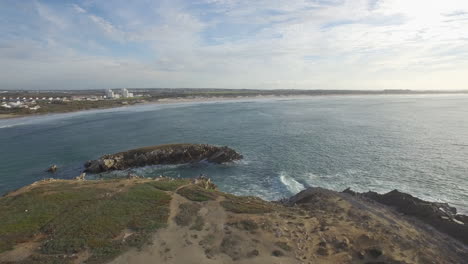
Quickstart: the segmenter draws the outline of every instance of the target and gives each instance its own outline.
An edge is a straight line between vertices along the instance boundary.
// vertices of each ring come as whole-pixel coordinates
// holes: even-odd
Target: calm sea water
[[[180,142],[227,145],[241,152],[245,157],[244,161],[223,165],[202,164],[140,168],[135,171],[144,176],[163,175],[177,177],[193,177],[202,173],[211,177],[221,190],[244,195],[254,195],[269,199],[276,199],[293,194],[308,186],[319,186],[340,191],[348,187],[358,191],[372,190],[382,192],[398,189],[428,200],[449,202],[464,213],[468,213],[468,96],[461,95],[413,96],[336,96],[293,99],[278,99],[207,103],[191,103],[167,105],[149,105],[116,109],[5,120],[0,120],[0,194],[50,176],[44,170],[53,163],[61,168],[56,178],[73,178],[78,176],[84,162],[106,154],[143,146]],[[100,176],[107,177],[118,177],[126,173],[113,173]]]

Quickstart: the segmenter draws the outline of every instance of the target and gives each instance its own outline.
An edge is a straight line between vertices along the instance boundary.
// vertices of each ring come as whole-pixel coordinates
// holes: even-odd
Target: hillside
[[[348,194],[335,192],[317,188],[309,189],[283,202],[269,202],[253,197],[240,197],[221,192],[208,179],[174,179],[166,178],[146,179],[127,179],[93,181],[73,180],[51,180],[41,181],[5,195],[0,200],[0,263],[268,263],[461,263],[468,258],[468,251],[466,245],[413,218],[407,217],[386,206]]]

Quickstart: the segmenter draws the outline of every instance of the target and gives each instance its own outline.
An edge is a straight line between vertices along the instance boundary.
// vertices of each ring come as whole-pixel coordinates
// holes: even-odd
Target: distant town
[[[28,109],[32,111],[35,111],[41,108],[40,103],[48,103],[46,104],[54,103],[64,103],[72,101],[90,101],[111,100],[123,98],[133,98],[136,96],[134,94],[128,91],[129,90],[125,88],[120,90],[120,93],[109,89],[105,90],[105,95],[93,95],[95,94],[85,95],[57,96],[58,97],[50,96],[27,96],[23,94],[23,96],[0,96],[1,102],[0,107],[6,109]],[[138,97],[142,97],[142,95],[137,95]]]
[[[401,94],[430,94],[459,93],[468,94],[468,91],[429,91],[393,90],[370,91],[362,90],[261,90],[239,89],[211,89],[180,88],[176,89],[164,88],[145,89],[139,88],[130,89],[126,88],[119,89],[91,90],[12,90],[0,91],[0,118],[9,118],[37,114],[69,112],[92,109],[108,108],[152,102],[161,102],[168,99],[181,100],[192,100],[207,98],[239,98],[265,96],[309,96],[332,95],[378,95]]]

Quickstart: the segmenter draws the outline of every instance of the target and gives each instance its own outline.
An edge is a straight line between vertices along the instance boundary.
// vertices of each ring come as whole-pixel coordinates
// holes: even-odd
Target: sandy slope
[[[217,201],[204,202],[197,215],[204,218],[204,230],[198,231],[177,225],[175,220],[180,204],[186,203],[197,204],[175,194],[171,204],[171,215],[168,228],[161,230],[154,235],[152,244],[139,251],[135,249],[127,252],[110,263],[116,264],[131,263],[168,263],[172,264],[219,263],[329,263],[461,263],[468,258],[468,252],[465,246],[451,238],[434,230],[430,227],[399,215],[387,207],[355,199],[351,196],[324,190],[319,190],[306,199],[311,199],[298,207],[289,208],[279,207],[274,212],[266,214],[237,214],[227,211],[218,203],[225,197],[218,197]]]
[[[243,218],[234,216],[227,213],[219,203],[222,198],[220,196],[218,201],[206,201],[198,213],[204,220],[204,226],[202,231],[192,230],[188,227],[184,227],[178,226],[174,220],[179,210],[179,205],[185,203],[194,203],[175,193],[171,205],[171,214],[168,227],[154,235],[152,244],[139,251],[135,249],[127,252],[110,263],[118,264],[131,263],[161,263],[176,264],[181,263],[192,264],[207,263],[205,264],[216,263],[298,263],[292,255],[279,258],[271,255],[271,252],[277,248],[273,243],[264,243],[273,239],[272,234],[261,232],[248,232],[229,227],[226,223],[234,222]],[[258,250],[258,256],[253,256],[257,254],[253,250]],[[245,257],[250,254],[252,257]],[[255,240],[262,240],[263,242]]]

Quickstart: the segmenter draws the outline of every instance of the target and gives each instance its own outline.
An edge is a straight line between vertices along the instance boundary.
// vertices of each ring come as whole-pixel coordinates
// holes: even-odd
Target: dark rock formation
[[[225,146],[221,147],[203,144],[170,144],[164,145],[154,146],[136,149],[109,155],[105,155],[96,160],[88,161],[85,165],[85,172],[97,173],[115,170],[122,170],[134,167],[139,167],[151,165],[179,164],[205,161],[215,163],[222,163],[242,159],[242,155],[231,149]]]
[[[412,196],[411,195],[394,190],[385,194],[379,194],[375,192],[357,193],[348,188],[342,192],[357,196],[364,197],[385,205],[393,207],[399,212],[416,218],[432,226],[442,232],[446,233],[455,238],[468,245],[468,216],[462,215],[457,215],[457,210],[446,203],[428,202]]]
[[[199,177],[193,179],[192,183],[201,187],[204,189],[209,190],[216,190],[217,188],[217,187],[209,178],[204,175],[200,175]]]
[[[47,169],[47,172],[54,173],[58,170],[57,164],[56,166],[55,164],[53,165]]]
[[[351,252],[356,261],[349,261],[349,263],[384,263],[391,264],[414,263],[465,263],[468,258],[468,244],[466,243],[467,223],[457,220],[459,215],[454,215],[456,210],[446,204],[427,202],[397,191],[382,195],[371,192],[362,194],[356,193],[348,189],[343,192],[339,192],[315,187],[310,187],[287,199],[282,199],[279,203],[294,208],[299,208],[307,211],[308,217],[317,220],[314,231],[320,234],[320,240],[312,250],[319,257],[328,257],[333,256],[338,252]],[[394,245],[402,245],[403,251],[410,249],[430,248],[429,244],[438,245],[433,248],[439,251],[440,256],[447,257],[454,251],[459,256],[449,260],[435,259],[439,256],[429,257],[422,255],[416,260],[407,261],[393,255],[394,246],[388,247],[389,244]],[[343,221],[351,224],[354,228],[338,231],[335,221]],[[356,227],[367,232],[358,234],[351,231]],[[343,236],[332,236],[328,234],[339,231]],[[340,261],[335,263],[348,263],[348,261]]]

